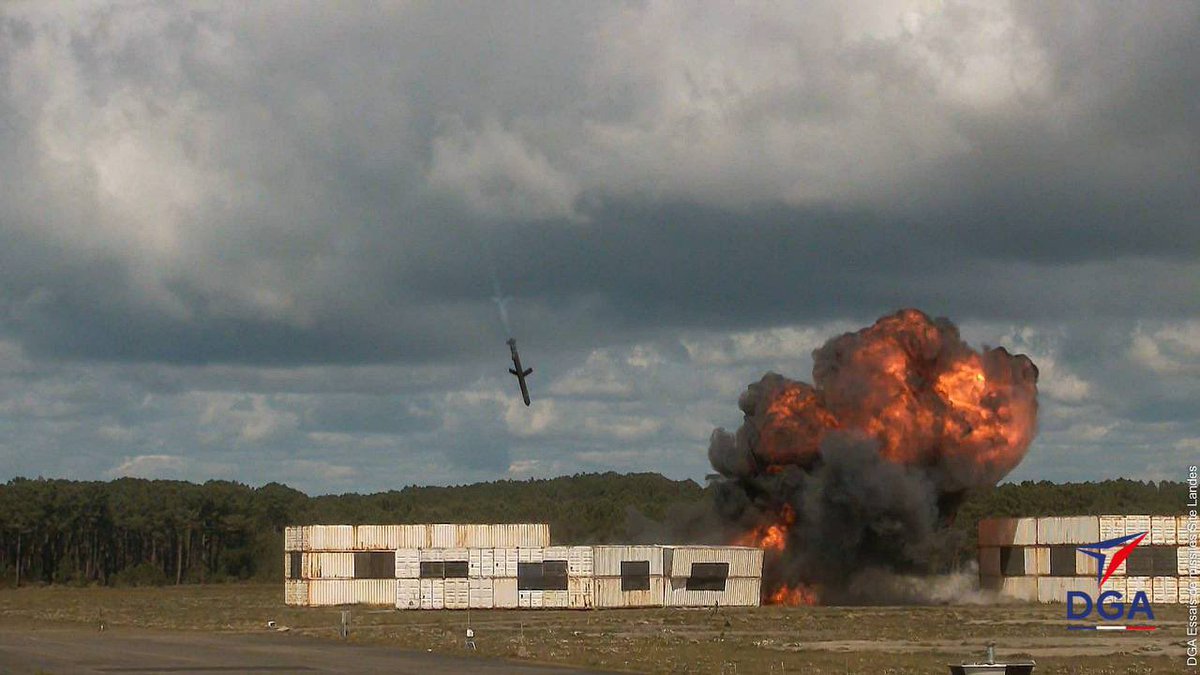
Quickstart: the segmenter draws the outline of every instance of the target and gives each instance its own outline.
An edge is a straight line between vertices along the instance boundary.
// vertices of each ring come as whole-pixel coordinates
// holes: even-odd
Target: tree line
[[[702,507],[711,489],[689,480],[674,481],[657,474],[603,473],[524,481],[500,481],[453,487],[413,487],[380,493],[310,496],[275,482],[256,488],[230,481],[189,482],[124,478],[107,482],[16,478],[0,486],[0,585],[68,583],[115,585],[203,583],[254,579],[264,581],[281,579],[283,530],[286,525],[315,523],[548,522],[556,543],[605,543],[622,541],[638,523],[665,519],[673,509]],[[1187,492],[1183,483],[1119,480],[1096,483],[1055,484],[1046,482],[1010,484],[972,494],[963,505],[952,527],[962,530],[960,561],[974,557],[976,523],[982,517],[1126,513],[1181,514]]]

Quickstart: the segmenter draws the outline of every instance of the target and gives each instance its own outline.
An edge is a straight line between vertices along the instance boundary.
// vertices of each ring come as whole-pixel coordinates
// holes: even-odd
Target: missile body
[[[510,348],[511,356],[514,367],[509,370],[518,380],[523,400],[526,406],[530,406],[531,402],[527,386],[526,377],[533,372],[533,368],[523,369],[521,363],[515,340],[511,338],[506,342]]]

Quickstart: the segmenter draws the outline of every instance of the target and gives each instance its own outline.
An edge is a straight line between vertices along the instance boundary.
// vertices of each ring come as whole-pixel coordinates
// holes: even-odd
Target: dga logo
[[[1072,590],[1067,593],[1067,620],[1085,620],[1090,616],[1094,608],[1102,621],[1134,621],[1142,615],[1145,621],[1154,621],[1154,615],[1146,591],[1134,592],[1126,613],[1122,592],[1103,589],[1116,570],[1148,534],[1145,532],[1077,547],[1079,551],[1098,560],[1097,579],[1100,592],[1095,599],[1087,593]],[[1154,631],[1157,627],[1145,624],[1119,624],[1101,623],[1097,624],[1067,624],[1070,630]]]

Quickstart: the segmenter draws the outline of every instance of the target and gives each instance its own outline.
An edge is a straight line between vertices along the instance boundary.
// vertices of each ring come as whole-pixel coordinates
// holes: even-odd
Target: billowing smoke
[[[890,591],[881,579],[910,579],[942,568],[958,546],[948,524],[968,490],[993,485],[1020,463],[1036,431],[1036,368],[1029,358],[998,348],[971,349],[951,322],[908,309],[882,318],[868,328],[836,337],[814,352],[813,385],[770,373],[749,386],[738,402],[746,418],[735,434],[718,428],[712,435],[708,457],[720,477],[717,483],[717,514],[740,533],[737,542],[763,546],[768,552],[764,594],[770,602],[863,601],[868,593],[878,600]]]

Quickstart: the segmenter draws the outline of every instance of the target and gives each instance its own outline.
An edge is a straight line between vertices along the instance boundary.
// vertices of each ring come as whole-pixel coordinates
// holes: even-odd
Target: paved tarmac
[[[483,675],[515,674],[524,675],[574,675],[591,672],[560,667],[523,664],[519,662],[453,656],[378,646],[357,645],[278,633],[260,634],[235,634],[168,632],[132,629],[115,629],[102,632],[80,628],[24,628],[0,625],[0,674],[51,673],[55,675],[115,673],[385,673],[427,675],[467,673]]]

